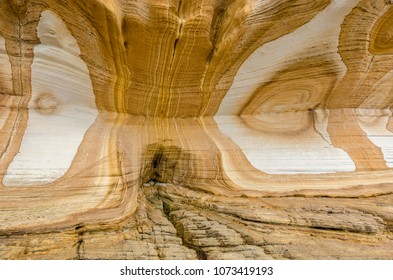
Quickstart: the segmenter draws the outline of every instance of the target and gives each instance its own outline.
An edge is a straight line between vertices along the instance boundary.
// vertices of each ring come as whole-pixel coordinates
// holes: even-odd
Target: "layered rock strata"
[[[297,259],[352,258],[361,259],[392,258],[393,128],[392,104],[393,36],[390,26],[393,20],[393,5],[383,0],[318,1],[182,0],[139,1],[135,0],[84,0],[80,1],[24,0],[7,0],[0,3],[0,259]]]

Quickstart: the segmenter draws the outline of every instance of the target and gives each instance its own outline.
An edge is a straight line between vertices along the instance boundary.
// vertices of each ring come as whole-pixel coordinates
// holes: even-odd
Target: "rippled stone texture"
[[[210,0],[84,0],[80,1],[28,0],[0,1],[0,257],[4,259],[347,259],[392,259],[393,184],[392,49],[391,39],[392,5],[384,0],[313,1],[307,0],[234,0],[230,1]]]

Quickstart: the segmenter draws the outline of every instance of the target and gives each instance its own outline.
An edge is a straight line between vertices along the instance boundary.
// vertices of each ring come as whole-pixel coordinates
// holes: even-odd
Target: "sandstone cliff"
[[[0,0],[0,259],[7,259],[373,259],[393,259],[393,122],[393,4],[385,0],[97,0]]]

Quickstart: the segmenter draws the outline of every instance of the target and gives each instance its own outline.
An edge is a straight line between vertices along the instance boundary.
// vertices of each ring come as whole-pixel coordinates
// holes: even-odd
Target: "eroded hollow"
[[[153,182],[154,183],[182,183],[182,180],[190,170],[192,165],[192,154],[175,145],[169,140],[164,140],[148,145],[144,154],[143,165],[142,164],[143,183]]]

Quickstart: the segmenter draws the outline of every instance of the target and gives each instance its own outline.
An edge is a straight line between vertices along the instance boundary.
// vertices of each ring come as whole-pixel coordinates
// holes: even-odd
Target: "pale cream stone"
[[[230,137],[239,147],[252,165],[259,170],[272,174],[313,174],[328,173],[344,171],[355,171],[355,166],[352,160],[347,153],[340,149],[331,146],[320,134],[315,131],[313,126],[301,127],[302,132],[291,135],[291,131],[287,129],[282,131],[278,130],[274,133],[271,131],[258,131],[245,125],[241,118],[234,116],[216,116],[215,119],[221,131]],[[272,114],[268,114],[270,127],[274,128],[278,122],[277,119],[290,121],[288,126],[295,124],[291,120],[298,122],[302,118],[308,118],[307,112],[298,112],[290,113]],[[257,116],[258,120],[263,119],[263,116]]]
[[[356,109],[357,114],[358,122],[363,131],[366,133],[368,138],[377,146],[381,148],[386,163],[389,167],[393,167],[393,133],[387,129],[387,125],[390,117],[392,116],[392,112],[388,109]]]
[[[47,10],[42,13],[37,29],[41,44],[34,48],[34,61],[32,65],[32,96],[29,105],[29,117],[25,134],[19,152],[11,163],[3,180],[5,186],[24,186],[48,183],[60,178],[67,171],[88,128],[93,124],[98,112],[96,108],[94,94],[88,70],[85,63],[79,56],[80,50],[76,41],[63,22],[54,12]]]
[[[337,50],[340,32],[340,27],[345,17],[360,0],[354,0],[346,1],[334,0],[327,8],[322,11],[310,21],[293,32],[279,38],[260,47],[249,56],[239,69],[235,77],[232,85],[223,100],[216,115],[228,115],[239,114],[241,110],[247,103],[253,95],[254,91],[261,85],[267,82],[279,71],[284,69],[293,62],[304,58],[323,54],[328,56],[330,60],[337,64],[337,69],[339,69],[338,78],[342,78],[345,74],[347,69],[340,56]]]

